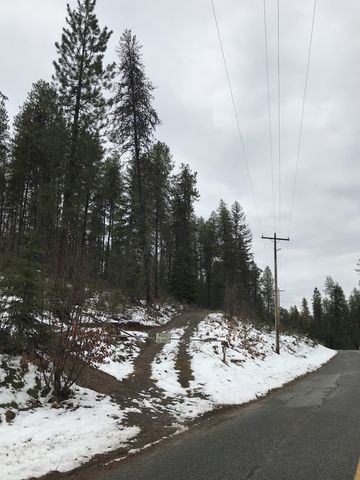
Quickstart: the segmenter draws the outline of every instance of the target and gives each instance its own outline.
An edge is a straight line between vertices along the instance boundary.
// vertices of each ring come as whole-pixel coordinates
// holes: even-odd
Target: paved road
[[[356,468],[360,454],[360,352],[342,350],[333,360],[313,374],[251,406],[218,415],[204,424],[138,456],[132,457],[112,473],[105,476],[106,480],[295,480],[354,480]]]

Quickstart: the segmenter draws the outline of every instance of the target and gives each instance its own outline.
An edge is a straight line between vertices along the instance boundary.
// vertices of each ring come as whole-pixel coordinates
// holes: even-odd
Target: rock
[[[7,423],[11,423],[15,418],[16,416],[15,412],[14,412],[11,410],[7,410],[5,413],[5,419]]]

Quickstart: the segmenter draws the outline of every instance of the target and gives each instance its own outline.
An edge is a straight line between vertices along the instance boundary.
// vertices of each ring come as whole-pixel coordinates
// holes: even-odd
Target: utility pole
[[[276,345],[275,349],[277,354],[280,354],[279,330],[280,325],[280,303],[278,287],[277,261],[277,241],[290,241],[289,237],[285,238],[277,237],[275,232],[273,237],[271,237],[262,235],[261,239],[268,239],[274,241],[274,279],[275,283],[274,288],[275,312],[275,323],[276,341]]]

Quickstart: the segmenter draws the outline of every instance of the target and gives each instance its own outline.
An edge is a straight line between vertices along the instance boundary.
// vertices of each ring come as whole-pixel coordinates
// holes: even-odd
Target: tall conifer
[[[82,177],[81,159],[79,149],[79,140],[81,132],[96,132],[105,124],[105,114],[106,102],[103,89],[110,87],[113,65],[104,66],[104,55],[108,41],[112,33],[106,28],[100,29],[98,20],[94,12],[96,0],[78,0],[76,8],[72,9],[68,3],[66,20],[67,26],[63,30],[61,41],[55,44],[59,58],[54,62],[55,72],[53,78],[58,89],[62,105],[67,116],[70,130],[65,176],[62,213],[62,230],[59,254],[59,273],[64,273],[68,243],[71,236],[75,237],[80,208],[78,196],[78,184]]]
[[[5,201],[6,181],[7,163],[9,147],[9,119],[5,103],[7,99],[0,91],[0,238],[1,246],[4,229],[4,225]]]
[[[149,214],[149,205],[146,198],[146,178],[149,173],[150,165],[147,153],[152,141],[155,128],[160,123],[156,112],[152,104],[154,87],[146,76],[141,53],[141,46],[130,30],[125,30],[121,37],[117,52],[119,56],[118,75],[113,102],[113,113],[112,120],[113,124],[112,139],[119,147],[123,154],[128,154],[130,169],[130,182],[134,188],[133,192],[135,196],[133,200],[135,220],[138,227],[143,257],[146,302],[150,304],[152,299],[151,280],[151,228]]]
[[[265,315],[267,323],[272,324],[274,323],[274,281],[272,273],[270,267],[266,266],[264,270],[261,278],[262,290],[262,294],[265,306]]]
[[[174,236],[173,257],[171,267],[171,292],[181,301],[193,302],[196,297],[196,284],[195,255],[193,238],[194,228],[194,202],[198,199],[199,195],[196,185],[196,174],[191,171],[189,165],[182,164],[180,171],[173,179],[172,199],[171,204],[172,226]]]

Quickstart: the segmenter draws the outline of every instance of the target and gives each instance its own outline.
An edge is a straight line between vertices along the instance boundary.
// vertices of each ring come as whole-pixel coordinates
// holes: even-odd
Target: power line
[[[258,222],[260,227],[261,233],[263,233],[263,231],[258,209],[255,193],[251,176],[242,134],[235,101],[232,87],[229,73],[226,60],[219,27],[214,2],[213,0],[210,0],[211,2],[213,14],[217,32],[220,48],[224,66],[231,99],[234,113],[236,121],[237,129],[240,142],[249,182],[252,194]]]
[[[280,106],[281,102],[280,95],[280,4],[279,0],[277,0],[277,71],[278,103],[278,176],[279,190],[278,194],[279,210],[279,230],[281,233],[281,110]]]
[[[295,199],[296,185],[298,172],[298,168],[300,156],[301,145],[302,139],[303,123],[305,104],[307,90],[309,70],[311,54],[314,26],[315,17],[316,9],[316,0],[314,0],[311,29],[307,62],[305,82],[303,98],[302,103],[302,108],[300,126],[297,152],[295,173],[293,186],[292,199],[288,231],[290,235]]]
[[[264,22],[265,51],[266,57],[266,68],[267,90],[268,112],[269,136],[270,153],[271,169],[272,191],[273,213],[273,217],[274,231],[276,230],[275,209],[275,200],[274,177],[274,171],[273,152],[272,129],[271,113],[270,100],[269,72],[268,49],[267,27],[266,4],[266,0],[263,0]]]

